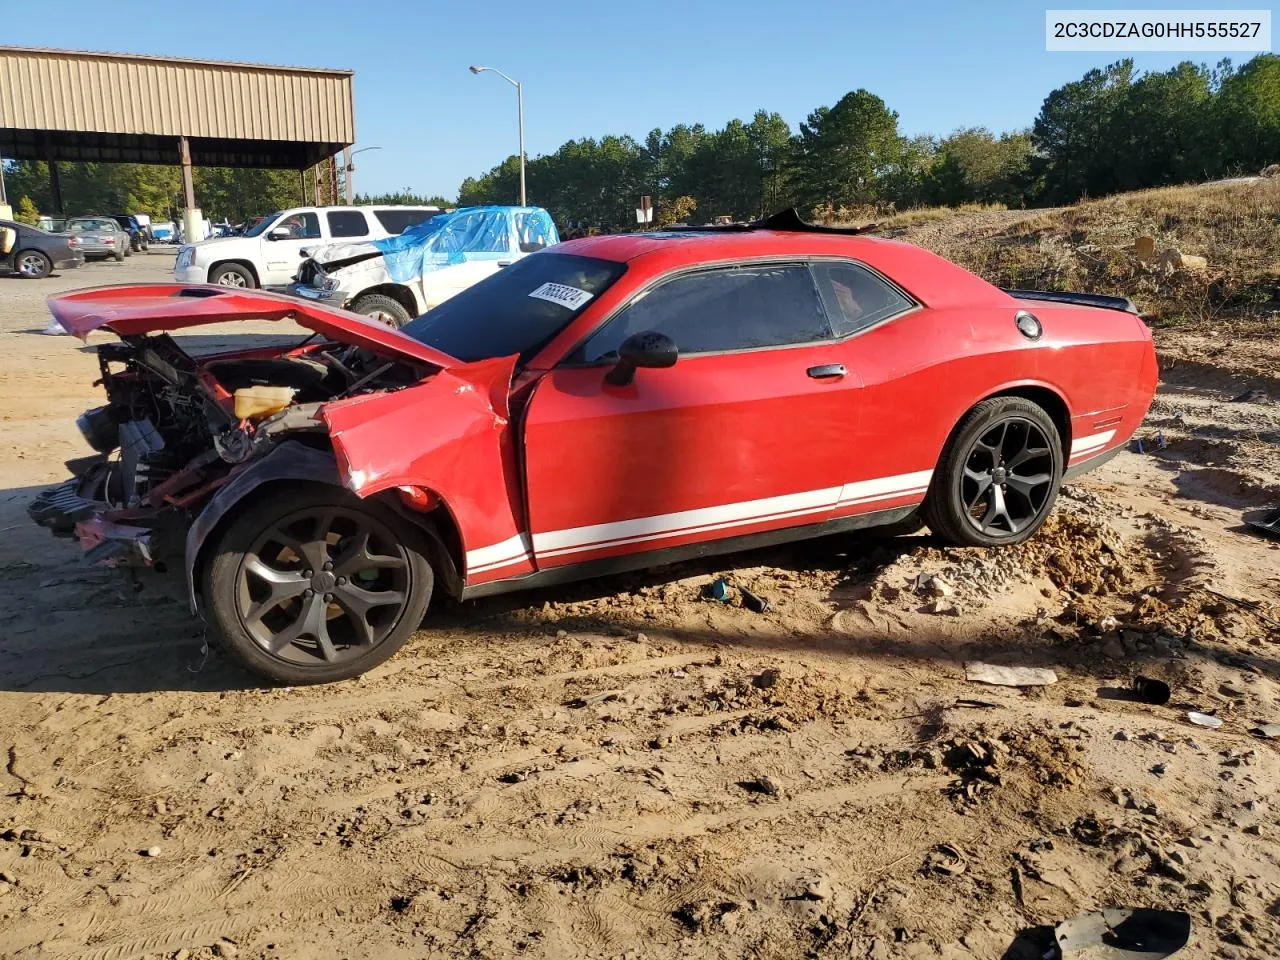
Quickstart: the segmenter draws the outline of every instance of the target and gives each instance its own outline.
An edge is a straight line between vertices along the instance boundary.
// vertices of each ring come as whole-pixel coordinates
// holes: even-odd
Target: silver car
[[[114,257],[119,262],[131,254],[129,236],[112,217],[75,217],[67,221],[66,230],[80,239],[80,247],[86,259]]]

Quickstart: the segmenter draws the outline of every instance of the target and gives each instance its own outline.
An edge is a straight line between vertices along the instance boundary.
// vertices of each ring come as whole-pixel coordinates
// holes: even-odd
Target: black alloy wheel
[[[1016,535],[1037,520],[1054,490],[1054,473],[1049,438],[1033,423],[1025,418],[1012,417],[999,422],[973,441],[966,458],[961,485],[961,499],[965,503],[969,522],[985,536]]]

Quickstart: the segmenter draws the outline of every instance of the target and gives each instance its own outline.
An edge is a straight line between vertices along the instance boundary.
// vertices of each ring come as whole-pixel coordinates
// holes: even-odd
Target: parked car
[[[251,288],[261,287],[282,289],[292,280],[308,251],[336,240],[358,241],[383,239],[398,234],[408,227],[429,219],[440,211],[435,207],[407,207],[341,206],[337,207],[299,207],[270,214],[241,236],[214,239],[181,246],[175,265],[175,278],[181,283],[212,283],[227,286]]]
[[[67,218],[63,217],[53,217],[45,215],[40,215],[37,220],[36,227],[41,230],[51,233],[66,233]]]
[[[440,214],[394,238],[370,242],[333,244],[311,251],[311,256],[302,262],[295,282],[288,287],[289,294],[347,309],[398,327],[522,257],[559,241],[554,221],[546,211],[536,207],[491,206],[467,208]]]
[[[75,269],[85,261],[78,237],[66,234],[48,232],[17,222],[0,220],[0,267],[28,279],[45,278],[55,270]]]
[[[172,221],[165,221],[151,224],[150,230],[152,242],[169,245],[177,244],[179,231],[177,224]]]
[[[67,221],[67,231],[78,237],[85,259],[101,259],[114,258],[117,262],[122,261],[130,252],[130,236],[112,217],[73,217]]]
[[[106,325],[124,341],[99,346],[107,404],[83,414],[79,427],[95,454],[70,464],[76,476],[36,497],[29,510],[36,521],[78,537],[94,561],[183,570],[191,603],[232,658],[286,684],[328,681],[357,675],[390,656],[418,626],[435,591],[465,599],[855,528],[927,524],[945,543],[985,546],[1013,545],[1031,536],[1050,513],[1061,483],[1110,459],[1136,430],[1153,398],[1158,371],[1150,332],[1128,301],[1112,297],[1002,290],[921,248],[803,224],[791,211],[750,226],[582,238],[527,256],[397,330],[327,306],[264,293],[171,285],[103,288],[51,297],[53,317],[77,336]],[[191,358],[164,332],[231,320],[291,318],[319,336],[275,350]]]
[[[148,249],[149,239],[146,230],[136,216],[119,214],[112,217],[129,236],[129,252],[143,252]]]

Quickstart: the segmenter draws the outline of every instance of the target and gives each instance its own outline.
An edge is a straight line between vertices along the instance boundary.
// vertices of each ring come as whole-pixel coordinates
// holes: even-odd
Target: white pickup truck
[[[400,236],[371,242],[340,243],[314,249],[301,265],[296,281],[288,286],[289,294],[351,310],[397,328],[520,258],[560,241],[552,216],[541,207],[485,206],[457,209],[412,228]]]
[[[175,264],[175,279],[181,283],[209,283],[237,287],[283,288],[294,278],[304,257],[312,250],[336,242],[357,242],[384,239],[398,235],[407,228],[426,222],[442,211],[434,206],[341,206],[337,207],[301,207],[276,212],[265,217],[243,235],[211,239],[181,246]]]

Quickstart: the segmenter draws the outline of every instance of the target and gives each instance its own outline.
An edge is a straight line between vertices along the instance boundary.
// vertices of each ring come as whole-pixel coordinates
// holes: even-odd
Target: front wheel
[[[361,500],[337,488],[317,487],[260,498],[234,519],[214,547],[202,584],[212,626],[225,651],[242,666],[279,682],[296,685],[338,681],[360,675],[393,655],[419,626],[432,596],[434,576],[415,531],[384,504]]]
[[[253,275],[250,271],[241,265],[232,263],[233,264],[224,264],[212,270],[209,275],[209,280],[211,284],[227,286],[237,288],[255,288],[257,285]]]
[[[358,298],[352,306],[353,311],[376,320],[393,328],[397,329],[408,323],[412,318],[404,306],[391,297],[381,294],[368,294]]]
[[[996,397],[977,404],[961,422],[947,444],[924,505],[923,515],[931,531],[954,544],[968,546],[994,546],[1020,543],[1030,537],[1046,519],[1059,491],[1064,465],[1060,435],[1051,417],[1038,405],[1019,397]]]

